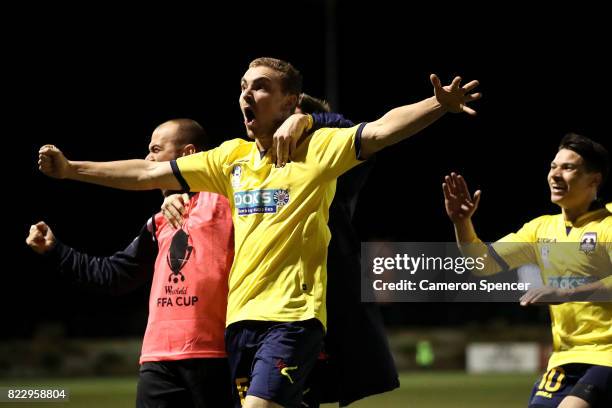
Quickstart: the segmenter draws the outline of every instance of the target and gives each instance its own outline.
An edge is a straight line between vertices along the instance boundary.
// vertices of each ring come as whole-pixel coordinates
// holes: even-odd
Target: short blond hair
[[[249,64],[249,68],[253,68],[261,66],[264,66],[272,69],[280,74],[282,91],[285,93],[299,96],[302,89],[302,75],[295,67],[288,62],[279,59],[267,57],[261,57],[254,60]]]

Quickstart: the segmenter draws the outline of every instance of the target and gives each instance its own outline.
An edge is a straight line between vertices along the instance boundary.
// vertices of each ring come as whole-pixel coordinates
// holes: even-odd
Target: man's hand
[[[277,167],[282,167],[292,159],[297,143],[300,139],[307,129],[310,122],[308,116],[300,113],[296,113],[287,118],[283,123],[276,131],[273,136],[271,151],[273,164],[274,162]]]
[[[472,197],[469,191],[467,184],[462,176],[452,172],[451,175],[445,176],[445,182],[442,184],[445,202],[446,211],[448,216],[454,224],[471,219],[478,207],[481,195],[481,191],[477,190]]]
[[[454,113],[458,113],[465,112],[471,115],[476,115],[476,111],[467,106],[465,103],[480,99],[482,97],[482,93],[476,93],[470,94],[469,92],[480,84],[475,80],[471,81],[462,87],[460,85],[461,81],[461,77],[455,77],[451,84],[446,86],[442,86],[440,80],[434,73],[429,76],[434,89],[434,93],[435,97],[442,107],[448,111]]]
[[[26,244],[30,246],[35,252],[39,254],[43,254],[51,250],[55,245],[56,241],[54,235],[51,230],[46,224],[45,222],[41,221],[36,224],[32,225],[30,228],[28,237],[26,239]]]
[[[528,290],[520,299],[521,306],[526,306],[534,304],[558,304],[569,301],[569,299],[571,292],[563,289],[544,286],[545,287],[536,288]]]
[[[39,158],[38,162],[39,170],[44,174],[50,177],[62,179],[68,177],[70,170],[70,164],[61,151],[56,147],[52,145],[44,145],[39,150]]]
[[[185,194],[174,194],[166,197],[161,207],[161,212],[165,219],[175,228],[181,228],[183,221],[183,216],[186,211],[186,207],[189,203],[190,199],[188,194],[184,193]]]

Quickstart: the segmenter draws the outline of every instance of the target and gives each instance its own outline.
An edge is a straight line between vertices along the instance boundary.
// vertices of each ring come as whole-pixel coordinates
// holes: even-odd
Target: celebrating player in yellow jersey
[[[607,176],[609,169],[609,155],[604,147],[588,138],[574,134],[567,134],[562,140],[548,174],[551,201],[561,207],[561,214],[543,216],[530,221],[515,233],[510,234],[490,246],[486,272],[495,272],[503,268],[515,268],[523,264],[534,263],[539,265],[546,286],[528,291],[521,299],[521,304],[549,303],[552,323],[553,353],[549,361],[547,373],[535,384],[529,404],[529,408],[546,407],[612,407],[612,205],[605,206],[596,196]],[[471,197],[465,180],[459,175],[453,173],[446,177],[443,186],[446,210],[454,225],[457,241],[465,251],[483,249],[471,220],[480,200],[480,190]]]
[[[475,114],[466,104],[481,97],[478,93],[470,93],[479,83],[474,80],[461,87],[461,78],[456,77],[449,86],[443,86],[435,75],[430,76],[435,95],[413,104],[393,109],[376,121],[345,129],[321,129],[304,138],[298,146],[289,148],[292,161],[283,166],[286,148],[282,139],[273,146],[274,132],[290,130],[300,132],[308,128],[313,120],[309,115],[293,114],[301,89],[301,75],[290,63],[271,58],[258,58],[252,62],[241,80],[240,104],[247,134],[254,142],[237,139],[230,140],[209,151],[167,163],[136,160],[102,163],[68,161],[57,148],[47,145],[40,148],[39,167],[48,176],[95,183],[117,188],[142,190],[160,188],[215,192],[229,197],[235,230],[235,258],[229,280],[226,345],[237,393],[237,406],[252,407],[300,406],[305,381],[320,351],[326,323],[326,256],[330,234],[327,225],[329,207],[335,192],[336,178],[379,150],[411,136],[449,112]],[[274,146],[282,162],[280,167],[271,159]]]

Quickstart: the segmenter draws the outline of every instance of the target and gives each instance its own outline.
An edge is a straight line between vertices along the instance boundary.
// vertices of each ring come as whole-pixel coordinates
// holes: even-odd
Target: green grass
[[[469,375],[459,372],[441,372],[423,373],[414,372],[410,373],[403,373],[400,377],[401,387],[395,391],[368,398],[350,405],[355,408],[372,408],[376,407],[393,408],[437,408],[442,407],[469,408],[523,408],[527,406],[527,401],[532,387],[538,375],[510,374]],[[325,405],[326,408],[334,405]]]
[[[433,408],[444,407],[465,408],[524,408],[527,404],[527,399],[537,375],[504,374],[470,375],[459,372],[432,372],[428,373],[408,372],[401,375],[401,388],[392,392],[369,398],[351,405],[355,408],[373,408],[377,407],[392,408],[398,407]],[[32,380],[11,381],[6,379],[0,379],[0,386],[29,386],[62,387],[70,390],[70,401],[63,403],[0,403],[0,408],[21,408],[38,406],[42,408],[105,408],[110,407],[114,408],[133,407],[135,399],[136,377],[127,378],[100,378]],[[337,406],[336,404],[324,404],[325,408]]]
[[[46,388],[60,388],[69,389],[71,399],[67,402],[56,403],[46,402],[36,403],[31,401],[12,403],[0,403],[0,408],[23,408],[28,407],[57,408],[120,408],[127,407],[134,408],[137,377],[129,377],[127,378],[92,378],[48,379],[11,381],[6,379],[0,379],[0,386],[4,387],[11,386],[22,386],[32,388],[39,386]]]

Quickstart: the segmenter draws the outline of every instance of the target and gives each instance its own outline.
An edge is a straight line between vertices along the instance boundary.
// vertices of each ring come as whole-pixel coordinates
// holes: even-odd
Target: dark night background
[[[41,10],[18,19],[10,34],[5,62],[9,134],[5,134],[18,158],[6,157],[5,219],[9,226],[4,242],[2,338],[28,338],[45,324],[61,323],[69,336],[142,336],[146,322],[147,288],[125,297],[114,298],[80,289],[58,279],[24,243],[29,226],[40,219],[49,223],[59,240],[93,254],[107,255],[128,245],[148,217],[160,207],[159,192],[125,192],[73,182],[48,179],[36,170],[37,150],[44,143],[54,143],[74,160],[112,160],[144,157],[151,132],[160,122],[180,116],[199,120],[217,142],[243,136],[242,117],[238,107],[239,81],[250,60],[259,56],[273,56],[291,61],[305,75],[304,91],[333,100],[335,109],[357,122],[376,119],[391,108],[431,96],[429,73],[437,73],[446,85],[458,73],[466,80],[479,79],[484,98],[473,105],[479,116],[448,115],[417,136],[379,154],[377,166],[361,197],[355,222],[363,240],[388,239],[398,241],[453,241],[453,231],[444,211],[441,190],[442,177],[453,169],[464,173],[472,189],[484,190],[475,223],[483,240],[494,240],[540,214],[558,212],[549,202],[545,176],[559,140],[568,131],[583,133],[610,147],[610,87],[609,30],[602,10],[556,6],[540,10],[514,3],[483,9],[446,10],[440,3],[426,9],[393,1],[359,2],[340,0],[326,24],[327,3],[323,1],[242,3],[235,1],[198,10]],[[510,304],[399,304],[384,307],[389,325],[461,325],[473,320],[540,321],[543,313]],[[326,81],[328,32],[333,26],[337,49],[329,51],[338,62],[335,82]],[[336,83],[337,99],[328,94]]]

